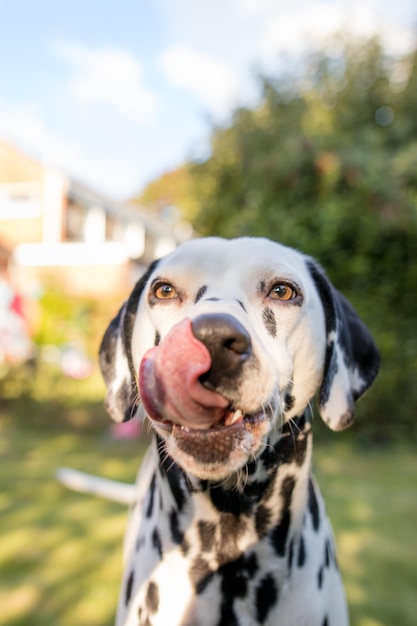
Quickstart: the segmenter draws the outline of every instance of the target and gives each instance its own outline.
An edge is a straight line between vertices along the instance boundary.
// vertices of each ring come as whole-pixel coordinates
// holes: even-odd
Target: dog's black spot
[[[119,385],[120,385],[115,393],[111,392],[111,389],[108,390],[104,403],[106,409],[110,415],[121,414],[123,422],[129,421],[135,415],[138,404],[137,402],[132,402],[132,398],[135,394],[134,390],[135,384],[129,377],[125,377],[123,381],[120,381]]]
[[[277,332],[277,328],[276,319],[273,311],[269,307],[265,307],[262,312],[262,316],[264,324],[269,334],[275,339]]]
[[[201,548],[202,552],[208,552],[212,549],[215,540],[216,528],[216,524],[202,520],[200,520],[197,526],[200,540],[201,544]]]
[[[319,507],[315,491],[314,486],[311,480],[309,482],[308,501],[308,505],[312,520],[313,528],[316,532],[319,530],[320,524]]]
[[[256,458],[246,464],[246,471],[248,476],[250,476],[254,474],[256,472],[258,463],[258,459]]]
[[[209,489],[209,493],[211,501],[214,506],[219,512],[226,513],[231,513],[236,516],[249,513],[252,510],[254,503],[251,497],[245,497],[245,494],[240,492],[237,490],[232,491],[224,489],[221,485],[212,485]]]
[[[325,315],[326,328],[327,334],[337,329],[336,328],[336,314],[333,297],[330,285],[327,278],[316,263],[312,261],[307,261],[306,265],[311,276],[314,282],[320,298],[321,300]]]
[[[207,301],[216,302],[220,301],[220,298],[216,297],[211,297],[206,299]]]
[[[153,512],[154,500],[156,484],[156,474],[154,473],[151,481],[148,493],[148,505],[145,513],[147,518],[151,517]]]
[[[299,466],[303,464],[306,456],[310,426],[310,422],[304,415],[299,418],[293,418],[283,426],[281,437],[275,444],[268,445],[262,453],[260,457],[264,464],[266,470],[277,468],[283,464],[290,464],[294,462]]]
[[[281,494],[283,501],[283,503],[280,522],[272,529],[271,535],[271,541],[276,553],[280,556],[284,556],[287,538],[291,520],[290,506],[292,495],[295,485],[295,478],[291,476],[287,476],[284,480],[281,489]]]
[[[299,544],[298,557],[297,564],[299,568],[303,567],[305,563],[306,559],[306,551],[304,539],[302,535],[301,535]]]
[[[150,613],[154,614],[158,611],[159,605],[159,588],[155,582],[151,581],[148,586],[146,596],[146,607]]]
[[[257,480],[253,480],[247,483],[244,489],[244,495],[253,506],[257,504],[261,499],[267,499],[270,493],[271,488],[273,484],[273,480],[276,474],[276,471],[273,471],[268,478],[262,481]],[[251,510],[249,506],[248,511]]]
[[[260,505],[256,511],[255,522],[255,526],[257,534],[261,538],[266,534],[268,529],[270,525],[271,517],[271,513],[270,509],[263,505]]]
[[[330,567],[331,559],[331,555],[332,551],[331,548],[330,541],[327,539],[325,543],[325,563],[326,567]]]
[[[126,607],[129,604],[131,597],[133,587],[134,579],[134,572],[133,569],[130,573],[126,583],[125,596],[125,603]]]
[[[233,608],[233,602],[229,603],[223,602],[222,604],[220,620],[218,622],[217,626],[240,626]]]
[[[189,549],[189,545],[186,539],[183,531],[181,530],[177,511],[174,508],[169,515],[169,519],[171,535],[172,541],[177,544],[181,546],[181,550],[184,555],[186,555]]]
[[[278,451],[279,443],[274,445],[270,445],[266,446],[260,457],[266,470],[269,470],[273,468],[277,467],[277,463]]]
[[[237,302],[243,310],[246,314],[247,313],[247,309],[246,308],[242,301],[238,300],[237,301]]]
[[[161,473],[168,481],[170,487],[170,491],[174,498],[179,512],[181,512],[186,500],[187,481],[185,479],[183,470],[168,456],[166,455],[164,446],[160,438],[158,438],[158,449],[160,457],[160,463]]]
[[[190,568],[189,573],[190,580],[198,595],[204,592],[204,591],[211,581],[213,579],[214,573],[210,568],[206,560],[198,556],[194,561]]]
[[[221,579],[221,595],[222,599],[221,608],[221,617],[218,626],[234,626],[239,624],[234,609],[234,600],[240,598],[246,598],[248,591],[248,586],[250,579],[251,581],[259,568],[256,555],[252,553],[246,555],[242,555],[233,561],[224,564],[219,568],[218,573]]]
[[[203,285],[198,291],[194,301],[194,304],[197,304],[202,297],[204,296],[207,291],[208,288],[207,285]]]
[[[278,588],[275,580],[271,574],[267,574],[260,582],[256,590],[256,599],[255,597],[257,619],[260,624],[263,624],[267,618],[270,611],[277,604],[278,598]]]
[[[329,626],[329,624],[327,616],[326,615],[323,621],[322,626]]]
[[[259,284],[259,292],[264,293],[266,288],[266,284],[265,281],[261,280]]]
[[[159,331],[155,331],[154,344],[154,346],[158,346],[160,342],[161,338]]]
[[[295,397],[289,392],[285,394],[284,403],[284,412],[288,412],[289,411],[294,407],[295,403]]]
[[[152,535],[152,546],[154,547],[158,554],[161,560],[162,560],[163,556],[162,543],[161,538],[159,532],[157,528],[154,528]]]
[[[309,438],[308,433],[306,434],[302,432],[297,432],[297,426],[296,423],[293,427],[295,431],[282,442],[282,451],[285,456],[287,464],[295,462],[300,468],[304,464],[307,452],[308,442]]]
[[[337,570],[339,569],[336,552],[331,540],[329,539],[328,538],[327,542],[329,553],[331,563],[335,568]]]
[[[321,566],[319,569],[317,576],[317,580],[318,588],[321,589],[323,584],[324,568],[324,566]]]
[[[296,423],[299,432],[301,433],[308,432],[311,428],[312,419],[312,415],[311,411],[307,410],[300,416],[292,419],[291,422],[292,424]]]
[[[294,550],[294,540],[295,539],[291,538],[288,549],[288,557],[287,561],[288,565],[288,570],[290,574],[291,572],[293,562]]]
[[[319,406],[322,407],[326,405],[330,397],[330,394],[334,379],[338,371],[337,356],[336,352],[334,349],[334,342],[332,341],[326,346],[324,371],[325,375],[319,393]]]

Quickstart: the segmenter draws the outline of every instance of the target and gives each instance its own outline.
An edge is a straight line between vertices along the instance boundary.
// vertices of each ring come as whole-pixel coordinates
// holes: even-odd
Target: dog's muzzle
[[[250,335],[239,321],[229,314],[204,314],[192,320],[187,318],[176,324],[157,346],[147,351],[141,361],[139,373],[139,388],[144,408],[154,427],[163,438],[174,441],[177,449],[193,457],[198,464],[228,466],[230,458],[235,455],[240,465],[260,445],[262,437],[267,431],[276,407],[272,401],[247,414],[239,396],[240,384],[245,375],[245,368],[253,357],[253,350]]]

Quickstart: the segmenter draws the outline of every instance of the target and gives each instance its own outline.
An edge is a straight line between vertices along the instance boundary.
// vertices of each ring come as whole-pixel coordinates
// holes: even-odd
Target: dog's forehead
[[[215,237],[191,240],[182,245],[161,260],[155,273],[159,275],[180,279],[184,277],[191,280],[221,279],[225,274],[240,277],[245,280],[267,277],[279,277],[297,280],[303,282],[309,278],[304,255],[296,250],[266,239],[247,237],[229,240]]]

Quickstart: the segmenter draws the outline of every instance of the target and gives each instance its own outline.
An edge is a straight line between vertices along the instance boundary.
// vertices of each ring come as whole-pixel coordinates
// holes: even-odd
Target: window
[[[24,219],[36,217],[40,216],[41,206],[41,186],[37,183],[15,183],[11,184],[4,184],[0,185],[0,219]]]

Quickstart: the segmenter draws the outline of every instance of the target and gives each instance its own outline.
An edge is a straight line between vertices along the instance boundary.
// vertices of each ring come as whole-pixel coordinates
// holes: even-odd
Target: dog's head
[[[310,258],[294,250],[265,239],[245,238],[230,240],[208,238],[190,241],[151,265],[106,331],[100,350],[100,364],[107,387],[106,407],[114,420],[121,421],[134,417],[141,401],[155,431],[165,442],[167,452],[182,467],[200,478],[220,479],[241,467],[263,447],[270,431],[304,412],[311,399],[317,394],[319,412],[329,427],[337,431],[346,427],[353,421],[354,402],[371,384],[378,371],[379,356],[369,333],[349,304],[331,285],[319,266]]]

